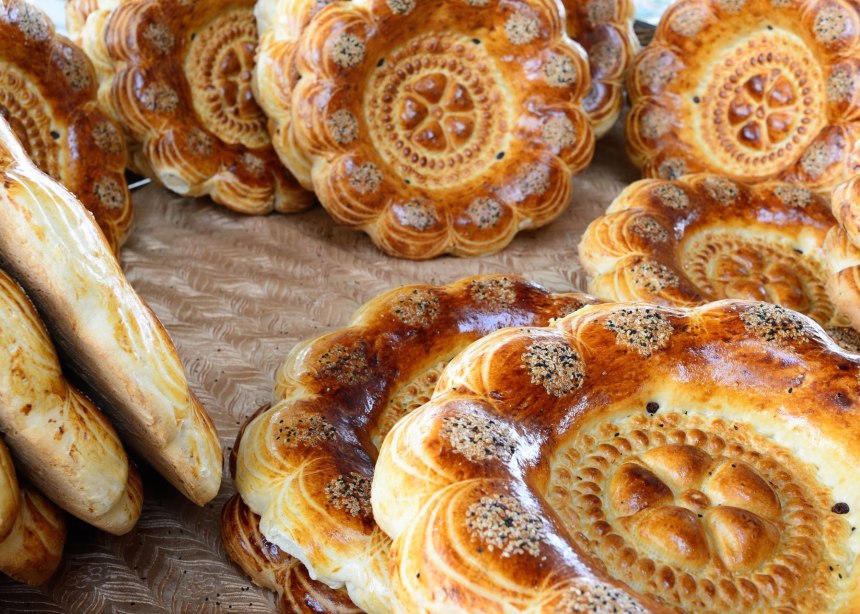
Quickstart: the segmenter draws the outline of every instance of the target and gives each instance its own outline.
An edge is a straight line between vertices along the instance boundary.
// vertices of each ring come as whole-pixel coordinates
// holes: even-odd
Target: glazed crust
[[[27,478],[60,507],[94,526],[115,534],[124,534],[133,528],[141,512],[143,494],[139,477],[129,463],[122,445],[112,426],[87,397],[66,381],[52,343],[38,314],[18,284],[0,270],[0,347],[7,348],[0,356],[0,424],[6,441],[12,448]]]
[[[614,200],[605,213],[590,224],[579,243],[579,259],[590,278],[589,291],[605,301],[645,301],[663,305],[692,306],[719,299],[730,298],[767,301],[805,313],[827,328],[844,348],[860,352],[860,336],[850,328],[826,289],[828,266],[824,248],[826,237],[835,224],[828,200],[800,186],[779,181],[748,185],[715,175],[696,174],[673,181],[649,179],[632,184]]]
[[[83,52],[65,37],[56,34],[50,20],[41,10],[21,0],[3,0],[0,4],[0,84],[0,116],[9,122],[27,152],[39,168],[50,175],[75,194],[94,216],[115,253],[130,232],[133,215],[131,198],[123,175],[127,160],[126,148],[118,125],[99,109],[97,98],[98,85],[92,64]]]
[[[269,109],[280,104],[293,84],[288,127],[275,116],[274,129],[284,148],[299,145],[303,159],[292,171],[300,175],[310,169],[310,181],[320,201],[337,222],[364,230],[383,251],[399,257],[423,259],[446,253],[468,256],[495,252],[508,244],[518,230],[543,226],[558,216],[571,200],[571,176],[586,166],[594,151],[594,133],[581,107],[590,84],[584,51],[566,36],[557,5],[551,0],[531,0],[515,4],[499,0],[449,0],[421,4],[410,0],[361,0],[327,5],[302,29],[295,61],[298,83],[289,66],[290,45],[265,38],[260,71],[282,70],[269,84],[258,73],[257,86]],[[265,3],[257,10],[262,21],[290,21],[294,16]],[[305,3],[295,19],[305,19],[309,10]],[[278,26],[294,33],[297,27],[293,22]],[[283,159],[292,166],[292,155]]]
[[[4,540],[11,532],[19,512],[20,498],[20,493],[17,478],[11,457],[5,443],[0,439],[0,541]]]
[[[253,82],[255,96],[266,113],[273,144],[281,159],[306,189],[313,189],[311,174],[312,160],[298,141],[291,111],[292,92],[300,78],[295,63],[300,36],[310,21],[328,2],[315,2],[311,0],[262,0],[257,3],[255,10],[260,40]],[[605,135],[616,121],[623,105],[623,86],[628,66],[639,49],[638,40],[633,32],[634,6],[629,0],[592,0],[588,2],[565,0],[564,5],[567,15],[567,32],[587,52],[592,86],[581,104],[598,137]]]
[[[370,513],[369,488],[377,446],[396,420],[428,399],[442,366],[472,341],[505,325],[543,325],[593,300],[581,294],[554,295],[518,277],[486,276],[464,279],[448,286],[411,286],[397,289],[372,300],[358,311],[347,328],[296,346],[277,375],[275,396],[278,402],[249,421],[236,445],[236,486],[244,502],[260,517],[260,530],[267,540],[302,561],[319,581],[336,588],[345,587],[354,603],[367,612],[391,612],[387,565],[389,540],[376,526]]]
[[[607,134],[619,117],[624,103],[624,83],[630,63],[640,49],[638,40],[633,30],[635,7],[632,0],[563,0],[567,18],[567,34],[582,45],[588,56],[591,81],[591,89],[582,104],[598,139]]]
[[[278,593],[278,609],[285,614],[325,612],[335,614],[357,614],[362,611],[353,605],[344,589],[336,590],[310,578],[306,569],[299,560],[287,554],[263,536],[259,528],[260,517],[255,514],[242,501],[240,495],[234,495],[224,506],[221,521],[222,539],[229,558],[234,562],[258,585]]]
[[[771,304],[728,300],[689,309],[634,303],[588,306],[548,328],[507,329],[478,340],[447,366],[431,401],[396,424],[380,448],[372,490],[373,515],[392,540],[391,565],[395,610],[414,612],[527,610],[546,613],[568,602],[594,612],[607,597],[622,612],[771,613],[853,612],[857,610],[860,540],[854,531],[860,512],[860,498],[855,471],[860,433],[860,357],[842,352],[810,318]]]
[[[684,0],[674,3],[662,17],[653,41],[632,63],[627,84],[632,107],[627,119],[628,152],[645,176],[674,179],[685,173],[707,171],[749,181],[783,179],[826,194],[851,175],[857,163],[860,110],[860,63],[856,58],[860,44],[860,4],[850,0]]]
[[[210,418],[189,389],[179,357],[165,329],[132,288],[92,219],[72,195],[32,165],[6,123],[0,120],[0,175],[3,181],[0,199],[0,257],[6,270],[27,290],[64,354],[74,358],[73,368],[114,413],[115,423],[131,445],[192,501],[202,505],[216,495],[221,479],[221,452],[217,434]]]
[[[860,249],[856,248],[850,240],[849,236],[842,227],[836,226],[827,235],[824,246],[829,267],[827,281],[827,289],[829,296],[839,313],[844,316],[856,327],[860,326]]]
[[[32,585],[38,585],[47,581],[57,569],[61,560],[67,531],[63,514],[46,498],[34,490],[27,487],[21,487],[19,495],[19,511],[11,531],[0,543],[0,571],[20,582]]]
[[[264,115],[252,97],[250,81],[256,43],[256,27],[253,16],[254,0],[208,0],[191,4],[175,0],[134,0],[122,3],[112,11],[105,7],[88,14],[83,32],[85,48],[103,72],[100,99],[110,108],[131,138],[139,143],[149,171],[169,189],[187,196],[209,195],[213,200],[241,213],[295,212],[306,208],[313,203],[313,195],[303,190],[279,162],[266,131]]]

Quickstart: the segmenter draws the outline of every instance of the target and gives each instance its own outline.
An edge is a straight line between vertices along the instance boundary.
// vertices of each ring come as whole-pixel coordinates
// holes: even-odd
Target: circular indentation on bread
[[[817,321],[825,323],[831,320],[834,310],[825,288],[826,270],[818,252],[799,253],[788,240],[737,232],[729,229],[713,228],[687,236],[679,253],[685,274],[706,295],[715,299],[730,298],[764,301],[776,303],[808,315]]]
[[[492,62],[483,45],[473,45],[467,37],[458,35],[438,35],[434,33],[411,40],[387,56],[385,62],[375,70],[365,93],[366,120],[374,146],[388,163],[394,167],[415,186],[439,188],[467,181],[485,171],[495,160],[495,153],[502,148],[507,131],[508,116],[502,93],[491,71]]]
[[[202,125],[224,143],[241,144],[249,148],[261,148],[269,145],[269,137],[266,128],[266,118],[254,99],[251,87],[251,79],[257,42],[257,30],[252,9],[239,9],[219,13],[210,21],[197,28],[189,44],[184,63],[195,111]]]
[[[609,574],[642,593],[657,595],[669,605],[691,611],[746,612],[762,608],[774,611],[817,611],[822,594],[833,594],[839,579],[833,570],[842,567],[841,545],[851,529],[846,524],[832,521],[830,492],[816,480],[814,469],[795,459],[793,453],[748,425],[668,407],[652,417],[643,411],[609,417],[571,434],[551,456],[546,498],[581,549],[603,561]]]
[[[737,43],[722,54],[710,73],[694,118],[703,142],[711,149],[714,160],[726,173],[738,176],[764,176],[776,173],[792,164],[814,140],[827,120],[825,82],[821,67],[815,53],[803,39],[788,31],[777,29],[765,29]]]

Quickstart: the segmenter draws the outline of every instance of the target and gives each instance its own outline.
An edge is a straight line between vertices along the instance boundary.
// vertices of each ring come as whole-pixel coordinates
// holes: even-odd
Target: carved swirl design
[[[789,32],[768,31],[740,44],[727,54],[720,67],[714,71],[701,105],[700,130],[721,164],[738,174],[762,175],[775,173],[789,165],[811,144],[826,120],[824,82],[821,69],[811,50]]]
[[[820,323],[830,322],[834,310],[825,288],[825,265],[818,259],[798,252],[789,245],[754,237],[746,237],[736,233],[711,230],[689,238],[685,244],[681,259],[683,267],[690,279],[709,296],[720,298],[733,298],[764,301],[781,305],[808,315]]]
[[[405,44],[379,66],[366,90],[365,106],[370,133],[377,148],[390,164],[397,164],[404,175],[417,185],[430,187],[455,185],[482,171],[493,162],[506,137],[507,105],[489,70],[489,59],[483,46],[463,36],[421,36]]]
[[[50,108],[39,92],[38,88],[19,70],[12,65],[0,63],[0,116],[9,123],[31,158],[38,167],[55,178],[59,178],[58,148],[51,134],[51,115]]]
[[[220,14],[205,26],[195,33],[186,55],[186,71],[195,109],[203,124],[223,141],[231,144],[240,143],[249,148],[261,148],[269,144],[265,115],[254,100],[251,88],[251,78],[257,41],[257,32],[253,10],[233,10]]]
[[[601,424],[588,433],[581,432],[554,455],[547,498],[579,545],[602,560],[611,574],[643,593],[659,591],[672,603],[689,611],[749,612],[765,605],[771,611],[817,611],[821,594],[832,594],[846,561],[839,549],[823,548],[825,534],[847,538],[849,526],[832,513],[827,491],[806,471],[784,465],[791,454],[767,438],[759,436],[747,425],[686,415],[678,410],[652,416],[642,414]],[[808,591],[796,590],[809,581]]]

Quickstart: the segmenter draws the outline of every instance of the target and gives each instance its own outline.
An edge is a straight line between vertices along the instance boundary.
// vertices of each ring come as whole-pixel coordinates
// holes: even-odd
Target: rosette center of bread
[[[238,9],[222,13],[205,22],[190,35],[190,42],[185,59],[185,72],[188,76],[195,111],[204,126],[225,143],[243,145],[249,148],[263,148],[269,143],[265,116],[254,99],[251,87],[251,78],[257,41],[257,30],[252,9]]]
[[[834,310],[825,288],[825,266],[819,250],[811,250],[807,253],[783,240],[740,233],[736,230],[714,228],[701,232],[693,233],[686,238],[680,250],[684,272],[708,297],[755,300],[778,304],[808,315],[819,322],[826,323],[831,320]]]
[[[690,78],[699,78],[701,85],[697,94],[684,102],[690,124],[695,126],[700,146],[711,153],[722,167],[737,175],[765,176],[775,173],[795,162],[818,135],[827,119],[826,99],[822,71],[814,53],[800,37],[790,31],[773,27],[741,38],[733,45],[714,46],[720,53],[702,63],[703,72]]]
[[[366,120],[375,148],[388,164],[401,170],[407,180],[420,187],[438,188],[454,185],[481,173],[504,150],[509,121],[503,91],[494,78],[493,61],[479,40],[456,34],[439,35],[434,33],[409,40],[378,62],[364,90]]]
[[[850,531],[848,524],[831,512],[831,492],[817,480],[814,469],[797,460],[791,451],[758,434],[752,426],[676,408],[660,408],[606,420],[580,432],[559,447],[551,458],[547,502],[555,509],[575,543],[604,562],[610,574],[645,594],[658,592],[687,611],[710,611],[717,593],[731,612],[748,612],[763,607],[814,611],[817,596],[796,589],[802,585],[816,588],[812,593],[831,594],[851,567],[851,557],[842,547]]]

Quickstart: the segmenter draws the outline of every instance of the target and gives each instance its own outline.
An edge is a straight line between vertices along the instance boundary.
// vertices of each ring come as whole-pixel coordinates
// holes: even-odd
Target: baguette
[[[133,528],[140,514],[142,503],[141,481],[130,466],[121,442],[113,427],[87,397],[67,382],[63,375],[57,355],[38,314],[18,284],[0,270],[0,346],[5,351],[0,351],[0,427],[27,477],[56,504],[84,521],[114,534],[124,534]]]
[[[4,120],[0,123],[0,263],[25,289],[39,309],[55,341],[80,377],[91,386],[96,397],[112,408],[116,426],[133,448],[189,499],[200,505],[212,499],[220,487],[222,459],[220,445],[213,423],[188,387],[179,357],[165,329],[129,283],[93,219],[74,196],[34,166]]]

